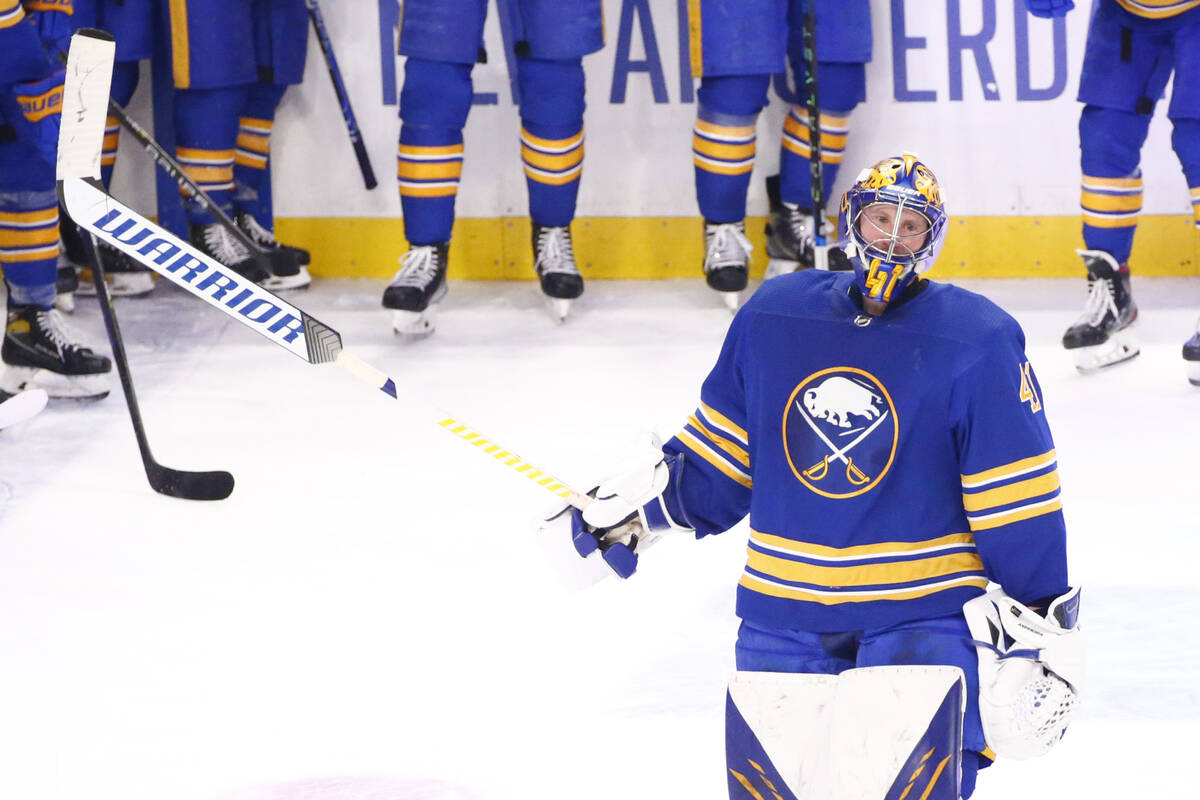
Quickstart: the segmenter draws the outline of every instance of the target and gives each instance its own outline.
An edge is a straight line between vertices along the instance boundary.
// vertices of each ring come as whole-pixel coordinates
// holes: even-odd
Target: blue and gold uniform
[[[1082,156],[1081,207],[1084,239],[1088,249],[1106,251],[1121,265],[1129,259],[1144,192],[1139,156],[1157,103],[1173,75],[1173,91],[1168,113],[1173,125],[1172,144],[1180,160],[1190,190],[1197,227],[1200,231],[1200,0],[1100,0],[1090,24],[1078,97],[1085,104],[1079,124]]]
[[[488,0],[408,0],[403,3],[399,52],[407,58],[398,109],[402,122],[398,147],[397,174],[407,240],[415,247],[449,242],[463,158],[463,131],[472,101],[471,69],[483,55],[483,32]],[[502,25],[512,32],[520,103],[522,159],[527,180],[530,215],[535,223],[551,227],[567,226],[574,218],[584,153],[584,75],[581,58],[603,48],[603,20],[600,0],[501,0]]]
[[[821,152],[826,193],[833,184],[844,155],[852,109],[865,99],[865,64],[871,60],[870,0],[691,0],[689,4],[690,52],[693,75],[701,79],[693,146],[698,205],[705,219],[714,223],[740,222],[745,216],[746,195],[755,153],[754,124],[759,112],[767,105],[771,75],[786,71],[789,63],[799,88],[805,75],[802,34],[802,17],[810,7],[815,11],[820,100]],[[784,125],[781,154],[781,200],[811,209],[809,114],[802,101],[791,109]]]
[[[161,0],[164,42],[175,92],[174,113],[177,158],[187,172],[221,207],[250,214],[269,232],[273,227],[269,166],[269,140],[277,107],[287,86],[303,80],[309,19],[303,0],[206,0]],[[198,225],[212,224],[212,218],[196,205],[188,204],[188,221]]]
[[[689,522],[699,536],[724,532],[749,514],[748,557],[737,588],[737,614],[743,620],[735,653],[740,670],[835,673],[854,667],[894,664],[940,664],[962,667],[968,686],[964,740],[963,796],[969,796],[977,769],[992,759],[979,721],[977,663],[961,608],[964,602],[981,594],[990,579],[1027,604],[1062,593],[1068,585],[1056,454],[1038,384],[1024,352],[1024,333],[1010,316],[980,295],[944,284],[915,282],[879,316],[864,315],[854,274],[802,271],[767,281],[736,315],[713,369],[702,385],[699,407],[665,448],[678,492],[665,495],[671,517]],[[731,797],[748,797],[731,784]]]

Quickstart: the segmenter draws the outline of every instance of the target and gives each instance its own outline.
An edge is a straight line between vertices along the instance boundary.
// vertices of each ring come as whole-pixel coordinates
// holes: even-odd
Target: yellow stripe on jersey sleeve
[[[973,532],[987,530],[1060,511],[1062,507],[1060,498],[1056,496],[1040,503],[1031,504],[995,514],[970,517],[969,522]]]
[[[715,445],[738,461],[742,466],[749,468],[750,464],[748,451],[726,438],[714,433],[701,422],[695,414],[688,417],[688,423],[699,431]]]
[[[1060,488],[1059,473],[1055,470],[1046,474],[1000,487],[973,494],[963,494],[964,509],[968,512],[974,512],[1018,502],[1054,492]]]
[[[1056,451],[1052,449],[1042,454],[1023,459],[980,472],[961,476],[963,488],[973,488],[1019,476],[1019,475],[1045,468],[1056,461]]]
[[[700,409],[704,416],[714,424],[720,428],[726,433],[733,435],[743,446],[748,446],[748,436],[746,430],[712,407],[702,402],[700,405]]]

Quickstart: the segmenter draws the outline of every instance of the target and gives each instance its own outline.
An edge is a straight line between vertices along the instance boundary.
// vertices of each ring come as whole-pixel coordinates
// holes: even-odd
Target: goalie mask
[[[860,173],[854,185],[843,195],[838,220],[839,238],[855,273],[857,285],[865,298],[887,303],[896,297],[936,260],[944,242],[948,224],[939,183],[931,170],[913,154],[905,153],[898,157],[887,158]]]

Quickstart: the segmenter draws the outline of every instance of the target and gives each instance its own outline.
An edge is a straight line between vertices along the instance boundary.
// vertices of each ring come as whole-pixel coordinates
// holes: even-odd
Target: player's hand
[[[64,6],[63,10],[48,8],[36,10],[33,15],[34,21],[43,45],[52,57],[59,52],[67,52],[73,30],[72,18]]]
[[[1073,0],[1025,0],[1027,9],[1035,16],[1045,18],[1052,18],[1065,16],[1068,12],[1074,8],[1074,4]]]
[[[670,517],[662,496],[671,483],[671,468],[663,454],[661,440],[649,434],[630,456],[628,466],[618,474],[602,482],[588,493],[591,501],[584,510],[563,507],[548,516],[546,522],[555,524],[560,536],[568,536],[576,553],[585,559],[597,555],[620,577],[627,578],[636,570],[639,554],[671,530],[691,530]]]
[[[32,142],[46,161],[53,166],[56,162],[63,93],[65,70],[59,70],[44,79],[16,84],[15,94],[22,111]]]

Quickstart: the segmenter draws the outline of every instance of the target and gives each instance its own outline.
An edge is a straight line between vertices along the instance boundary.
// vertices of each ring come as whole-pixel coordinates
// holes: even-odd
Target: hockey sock
[[[59,251],[58,223],[59,219],[57,199],[52,191],[41,193],[12,193],[0,194],[0,267],[8,284],[9,303],[19,305],[36,305],[46,309],[52,306],[56,296],[56,268]]]
[[[137,61],[114,62],[110,98],[122,107],[126,107],[131,99],[138,83],[139,74]],[[101,159],[101,178],[105,187],[110,186],[118,151],[120,127],[119,121],[115,116],[109,115],[106,120]]]
[[[176,157],[186,174],[224,211],[232,212],[233,170],[239,116],[248,89],[247,85],[229,88],[198,90],[178,90],[175,97]],[[214,218],[194,202],[186,199],[185,205],[189,222],[200,225],[213,224]]]
[[[765,105],[770,77],[765,75],[704,77],[698,92],[698,111],[693,130],[693,156],[698,204],[703,218],[714,223],[738,222],[744,219],[747,192],[755,155],[755,123],[759,112]]]
[[[574,218],[579,185],[583,167],[584,147],[583,119],[585,85],[581,59],[542,59],[520,56],[517,61],[518,83],[520,99],[522,159],[528,186],[530,217],[543,226],[566,226]]]
[[[405,64],[405,77],[399,103],[402,122],[398,151],[397,173],[407,241],[413,245],[431,245],[449,241],[454,221],[454,206],[462,168],[463,152],[462,129],[466,121],[472,97],[471,65],[431,61],[410,57]]]
[[[813,206],[809,119],[808,110],[797,106],[792,108],[785,120],[781,144],[780,179],[781,198],[786,202],[793,203],[810,210]],[[822,179],[822,202],[827,206],[830,189],[836,181],[838,170],[842,162],[849,130],[849,112],[827,112],[823,109],[820,115]]]
[[[287,86],[260,82],[251,86],[241,113],[235,151],[234,176],[236,186],[232,203],[238,211],[249,213],[267,230],[273,230],[274,222],[269,161],[270,137],[276,110]]]
[[[1088,105],[1084,108],[1079,124],[1082,159],[1081,209],[1084,241],[1087,249],[1107,251],[1122,265],[1129,259],[1143,196],[1143,181],[1139,167],[1140,151],[1149,127],[1149,116]]]
[[[828,205],[830,190],[834,184],[843,158],[849,131],[849,120],[852,110],[865,99],[866,72],[864,64],[820,61],[818,67],[820,98],[820,119],[823,202]],[[781,144],[780,181],[781,200],[809,209],[813,206],[810,158],[810,138],[808,112],[803,103],[803,92],[800,88],[801,98],[792,109],[785,120]],[[802,49],[792,46],[788,54],[797,87],[803,87],[805,63]]]
[[[1196,229],[1200,232],[1200,119],[1173,119],[1172,143],[1181,163],[1189,188]]]

